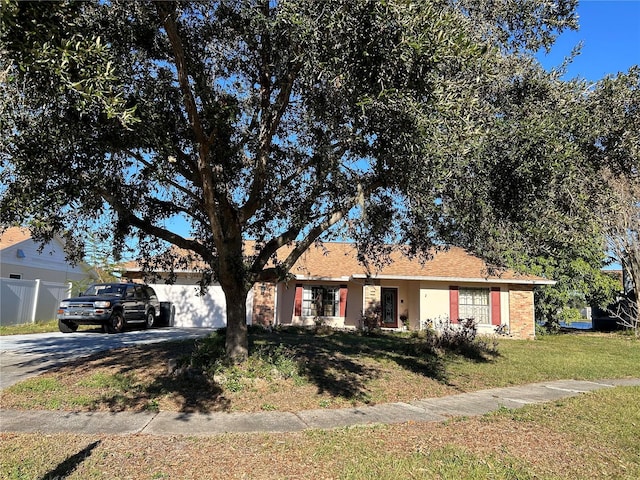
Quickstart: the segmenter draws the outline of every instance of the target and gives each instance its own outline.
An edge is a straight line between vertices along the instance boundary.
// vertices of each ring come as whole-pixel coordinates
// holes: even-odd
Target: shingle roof
[[[355,244],[344,242],[325,242],[322,246],[312,245],[296,262],[290,272],[298,279],[329,279],[345,281],[350,278],[386,278],[442,281],[449,280],[483,282],[490,281],[499,283],[546,284],[556,283],[542,277],[521,274],[509,269],[491,272],[484,261],[461,248],[451,247],[445,250],[434,252],[432,258],[424,262],[417,258],[410,258],[397,249],[390,254],[390,262],[379,269],[373,267],[367,268],[358,261]],[[128,272],[140,272],[139,266],[132,261],[125,265]],[[249,253],[254,247],[254,242],[246,242],[245,247]],[[286,248],[277,255],[281,259],[287,254]],[[201,265],[197,262],[191,271],[197,271]]]
[[[490,273],[486,263],[481,259],[468,253],[462,248],[452,247],[434,253],[431,259],[424,262],[417,258],[411,258],[396,250],[391,253],[390,258],[391,262],[383,266],[378,270],[373,267],[367,269],[358,262],[354,245],[349,243],[325,243],[322,248],[313,246],[301,256],[290,272],[300,278],[339,278],[343,277],[368,278],[429,279],[438,280],[451,279],[472,281],[490,281],[540,284],[555,283],[541,277],[520,274],[510,269],[495,271]]]
[[[11,246],[22,242],[31,238],[31,235],[28,229],[20,227],[10,227],[5,230],[0,236],[0,251]]]

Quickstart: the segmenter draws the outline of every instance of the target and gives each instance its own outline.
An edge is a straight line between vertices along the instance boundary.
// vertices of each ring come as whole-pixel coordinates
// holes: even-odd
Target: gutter
[[[324,276],[302,275],[297,274],[292,277],[297,281],[322,281],[343,282],[367,280],[389,280],[422,281],[446,282],[457,283],[482,283],[505,284],[514,284],[540,286],[541,285],[556,285],[556,281],[541,278],[533,279],[515,279],[493,278],[482,277],[478,278],[462,277],[417,276],[387,275],[378,275],[356,274],[348,276],[332,277]],[[175,270],[174,273],[197,274],[198,272],[191,270]],[[125,271],[134,273],[143,272],[139,268],[132,268]],[[169,273],[167,272],[155,272],[158,273]]]
[[[481,278],[457,277],[418,276],[386,275],[377,275],[355,274],[350,278],[369,280],[373,279],[378,280],[399,280],[422,281],[435,281],[440,282],[447,281],[453,283],[487,283],[510,284],[539,285],[556,285],[556,281],[541,278],[537,279],[517,279],[489,278],[485,277]]]

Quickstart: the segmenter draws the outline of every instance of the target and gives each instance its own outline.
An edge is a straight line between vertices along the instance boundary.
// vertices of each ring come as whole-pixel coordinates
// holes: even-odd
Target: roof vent
[[[22,249],[18,249],[16,253],[17,258],[26,258],[26,256],[23,250]]]

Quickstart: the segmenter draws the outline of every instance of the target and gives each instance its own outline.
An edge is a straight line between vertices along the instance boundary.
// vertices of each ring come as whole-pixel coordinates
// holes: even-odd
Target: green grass
[[[440,423],[411,423],[400,425],[377,425],[277,434],[229,434],[209,437],[153,436],[146,435],[0,434],[0,479],[64,478],[68,479],[157,478],[294,478],[305,479],[330,478],[350,480],[441,479],[517,479],[521,480],[640,479],[640,387],[622,387],[602,390],[547,404],[526,406],[516,410],[504,409],[481,417]]]
[[[525,409],[499,412],[497,416],[507,417],[519,422],[534,422],[570,435],[582,442],[605,446],[617,452],[621,455],[636,456],[636,461],[640,462],[640,404],[640,387],[628,387],[624,388],[614,388],[595,392],[591,394]],[[560,415],[562,421],[558,422]]]
[[[132,389],[135,385],[135,379],[134,375],[117,373],[113,374],[102,372],[97,372],[81,380],[76,383],[80,386],[98,389],[113,389],[124,392]]]
[[[409,478],[469,479],[504,478],[523,479],[566,478],[618,478],[631,479],[640,478],[640,404],[637,400],[640,390],[639,386],[603,390],[553,403],[529,406],[516,410],[502,409],[478,419],[457,419],[422,433],[415,434],[410,426],[406,426],[405,451],[398,451],[391,447],[393,440],[389,437],[402,431],[402,427],[384,426],[373,429],[361,427],[333,432],[318,431],[309,433],[315,445],[319,461],[333,461],[342,466],[335,478],[348,479],[382,479]],[[523,438],[537,436],[532,445],[539,445],[538,453],[520,450]],[[543,432],[547,432],[558,443],[549,445]],[[470,440],[480,435],[480,441]],[[481,434],[477,426],[483,424]]]
[[[30,334],[38,333],[55,332],[59,331],[57,320],[52,320],[48,321],[38,321],[34,323],[29,323],[14,325],[0,325],[0,336]],[[78,329],[80,331],[98,328],[94,325],[80,325]]]
[[[63,386],[57,379],[49,377],[34,377],[23,381],[11,387],[14,393],[18,394],[29,395],[38,394],[38,393],[47,395],[64,390]]]
[[[499,346],[499,357],[493,362],[474,362],[464,358],[452,359],[449,369],[452,375],[470,379],[479,376],[496,386],[528,383],[553,379],[597,379],[613,377],[638,376],[640,361],[640,343],[632,337],[620,334],[602,335],[581,334],[546,335],[534,341],[502,341]]]
[[[193,342],[170,342],[100,353],[12,386],[0,392],[0,402],[4,408],[82,410],[227,411],[296,411],[317,408],[341,408],[443,396],[467,391],[561,379],[597,380],[611,378],[638,377],[640,361],[640,342],[633,337],[619,334],[567,334],[543,336],[534,341],[502,339],[497,347],[485,351],[433,351],[421,347],[417,338],[406,335],[361,336],[353,333],[335,332],[329,335],[316,336],[309,332],[257,332],[251,335],[251,358],[242,366],[226,364],[220,357],[221,335]],[[167,365],[172,358],[189,369],[185,374],[168,374]]]
[[[29,323],[14,325],[0,325],[0,335],[15,335],[58,331],[58,325],[57,320],[51,320],[49,321],[40,321],[33,323]]]

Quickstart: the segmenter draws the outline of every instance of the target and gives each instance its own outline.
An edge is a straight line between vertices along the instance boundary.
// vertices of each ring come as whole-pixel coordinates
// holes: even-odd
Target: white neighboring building
[[[7,229],[0,236],[0,325],[10,325],[55,319],[56,312],[60,301],[69,296],[72,282],[79,281],[93,277],[91,268],[87,264],[73,265],[66,261],[62,240],[56,238],[39,252],[39,243],[35,242],[27,229],[13,227]]]
[[[39,280],[48,282],[65,283],[82,280],[91,276],[89,267],[85,264],[73,266],[66,260],[62,240],[56,237],[53,241],[45,246],[42,253],[38,252],[39,244],[32,239],[28,230],[20,227],[11,227],[0,235],[0,277],[22,280]]]

